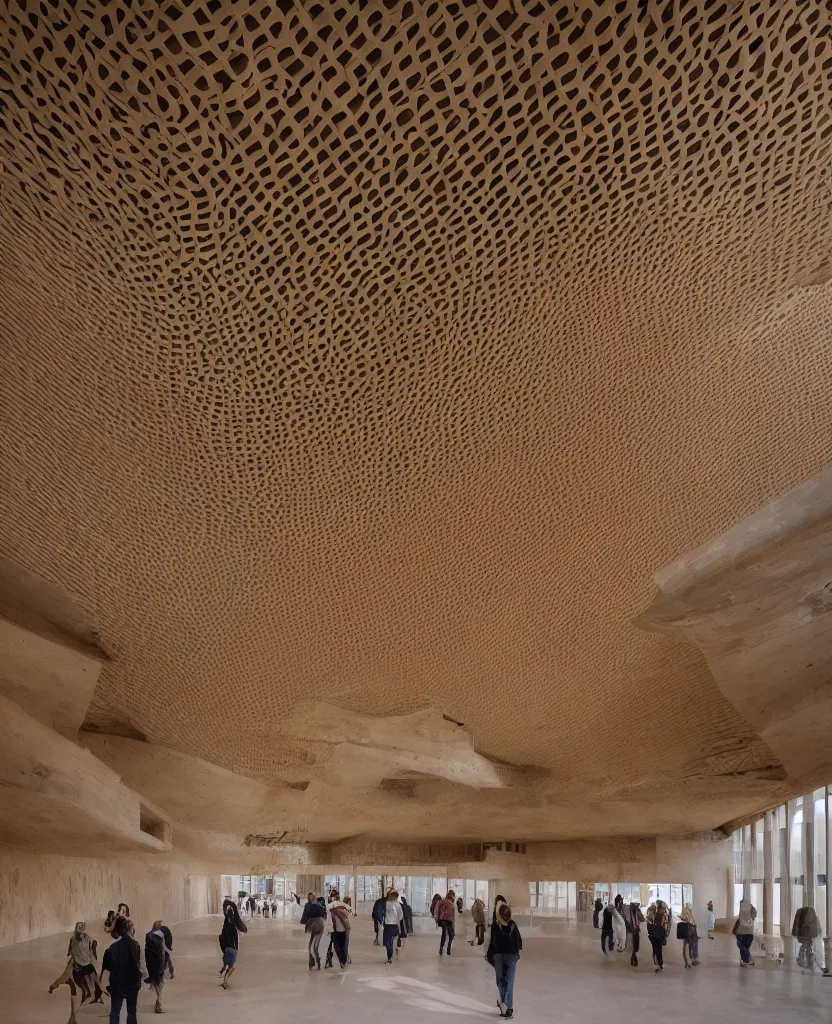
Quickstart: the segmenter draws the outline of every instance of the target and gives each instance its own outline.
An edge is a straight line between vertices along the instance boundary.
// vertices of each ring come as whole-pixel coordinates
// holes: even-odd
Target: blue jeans
[[[109,1024],[119,1024],[122,1004],[125,1000],[127,1007],[127,1024],[138,1024],[136,1019],[138,990],[125,993],[116,993],[111,990],[111,1006],[109,1020]]]
[[[388,961],[393,960],[393,955],[395,942],[400,934],[399,926],[384,924],[383,928],[384,944],[386,948]]]
[[[494,953],[493,958],[498,992],[500,999],[508,1009],[513,1009],[513,986],[520,953]]]
[[[737,945],[739,949],[742,962],[746,963],[750,963],[751,959],[750,949],[753,942],[753,934],[744,935],[738,934],[736,938]]]

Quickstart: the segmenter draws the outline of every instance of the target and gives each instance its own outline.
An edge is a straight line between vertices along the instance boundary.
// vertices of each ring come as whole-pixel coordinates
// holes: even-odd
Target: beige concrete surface
[[[241,936],[239,966],[226,993],[218,986],[220,918],[205,918],[174,929],[175,980],[165,987],[165,1020],[173,1024],[211,1024],[339,1021],[343,1023],[390,1020],[403,1024],[498,1020],[493,974],[477,950],[457,941],[452,957],[437,957],[438,935],[432,925],[408,941],[397,964],[385,967],[381,949],[372,945],[370,921],[362,918],[355,923],[351,945],[353,964],[347,968],[309,972],[305,963],[305,936],[278,921],[253,921],[249,934]],[[552,938],[526,937],[515,989],[516,1018],[535,1024],[600,1024],[671,1020],[680,1024],[785,1024],[828,1024],[832,1010],[832,981],[763,963],[752,969],[741,969],[733,940],[727,935],[701,943],[701,966],[685,972],[679,942],[669,939],[664,974],[655,976],[647,947],[635,972],[623,954],[604,961],[595,929],[561,925]],[[0,952],[0,986],[3,992],[3,1020],[15,1024],[65,1024],[67,1007],[66,993],[46,995],[45,988],[63,966],[65,936],[29,942]],[[100,1024],[106,1020],[107,1007],[89,1006],[78,1012],[78,1024]],[[139,1021],[155,1020],[152,997],[145,990],[139,999]]]
[[[676,834],[711,828],[782,799],[791,759],[801,772],[819,771],[823,759],[800,749],[803,731],[820,746],[814,707],[827,702],[826,677],[807,666],[801,716],[744,699],[757,666],[738,656],[710,664],[690,637],[644,632],[632,620],[652,602],[655,573],[813,476],[832,458],[829,129],[832,65],[828,4],[787,1],[758,5],[655,2],[349,4],[212,2],[47,4],[21,0],[0,9],[3,121],[0,137],[0,568],[0,614],[103,655],[84,729],[140,746],[107,745],[108,762],[192,819],[193,847],[224,849],[362,838],[438,843]],[[18,661],[9,683],[30,707],[59,696],[50,660],[35,694],[20,692],[27,672]],[[804,640],[825,657],[830,613],[819,593]],[[777,697],[799,651],[782,642],[768,695]],[[75,721],[92,675],[75,676],[68,708],[48,721]],[[35,815],[39,841],[62,846],[74,817],[48,806],[62,826],[53,837]],[[21,795],[9,817],[26,829]]]

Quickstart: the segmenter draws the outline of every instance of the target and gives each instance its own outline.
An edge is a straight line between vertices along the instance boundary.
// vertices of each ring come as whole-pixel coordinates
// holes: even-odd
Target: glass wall
[[[789,965],[795,965],[804,970],[822,970],[825,960],[823,936],[828,934],[827,908],[829,828],[827,786],[788,801],[733,834],[734,858],[734,916],[738,915],[740,898],[748,898],[756,910],[755,932],[759,937],[760,949]],[[799,933],[792,937],[793,927]]]

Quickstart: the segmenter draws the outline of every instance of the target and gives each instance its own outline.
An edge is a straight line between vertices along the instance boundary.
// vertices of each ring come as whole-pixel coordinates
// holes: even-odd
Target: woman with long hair
[[[494,968],[498,993],[498,1006],[501,1017],[509,1019],[513,1017],[513,989],[517,966],[522,948],[522,939],[518,927],[512,918],[511,909],[504,900],[497,909],[495,922],[491,925],[491,937],[486,958]]]

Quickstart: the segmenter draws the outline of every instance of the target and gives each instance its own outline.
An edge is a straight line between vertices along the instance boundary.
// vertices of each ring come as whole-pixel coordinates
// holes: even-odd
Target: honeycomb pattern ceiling
[[[652,573],[815,473],[832,455],[831,270],[832,15],[827,4],[812,2],[303,2],[15,0],[0,11],[0,337],[2,344],[0,550],[85,608],[109,657],[88,712],[88,726],[148,739],[270,783],[301,784],[315,741],[288,726],[296,709],[316,700],[358,716],[394,717],[436,707],[471,730],[478,755],[531,771],[510,823],[516,839],[581,833],[586,798],[627,785],[650,793],[653,823],[689,796],[691,825],[714,826],[762,799],[730,774],[773,758],[719,691],[698,651],[631,625],[653,596]],[[330,834],[355,835],[367,807],[385,835],[403,831],[394,784],[320,804]],[[493,836],[509,803],[501,790],[480,791],[465,832]],[[430,792],[431,823],[453,837],[466,799],[440,781]],[[609,829],[632,834],[645,823],[621,813]]]

